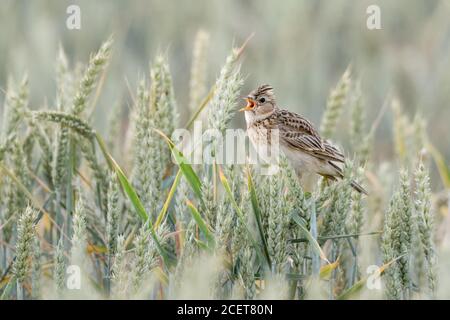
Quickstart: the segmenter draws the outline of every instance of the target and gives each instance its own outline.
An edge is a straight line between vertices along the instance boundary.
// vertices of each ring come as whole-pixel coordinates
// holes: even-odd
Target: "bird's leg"
[[[330,186],[331,182],[332,181],[336,180],[336,178],[332,176],[323,174],[320,174],[322,177],[323,178],[320,184],[320,185],[319,189],[323,191],[326,187]]]
[[[323,177],[326,185],[329,186],[331,183],[331,181],[335,181],[337,180],[336,177],[330,175],[326,175],[322,174]]]

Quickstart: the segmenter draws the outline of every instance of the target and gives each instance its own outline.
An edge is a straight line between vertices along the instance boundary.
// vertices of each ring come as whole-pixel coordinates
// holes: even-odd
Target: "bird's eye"
[[[260,98],[259,101],[260,103],[264,103],[266,101],[265,98]]]

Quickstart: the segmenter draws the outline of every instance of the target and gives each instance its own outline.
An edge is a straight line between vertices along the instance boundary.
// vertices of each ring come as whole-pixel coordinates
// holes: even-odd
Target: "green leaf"
[[[104,142],[102,138],[96,133],[96,139],[104,156],[108,163],[111,169],[115,171],[122,187],[124,191],[130,200],[134,207],[136,211],[143,221],[145,222],[149,221],[150,225],[149,217],[145,210],[145,209],[137,194],[135,190],[131,185],[131,184],[123,171],[107,150]]]
[[[299,225],[308,241],[309,241],[313,249],[318,253],[321,258],[322,259],[328,263],[330,263],[325,254],[318,243],[316,239],[314,239],[314,238],[306,227],[306,223],[303,218],[300,217],[297,213],[293,213],[292,217],[294,221],[295,222]]]
[[[153,225],[151,220],[146,212],[144,207],[137,194],[123,171],[107,150],[103,140],[97,133],[96,138],[99,145],[106,159],[110,166],[116,173],[123,190],[129,199],[136,211],[143,221],[149,225],[150,231],[151,236],[154,241],[157,248],[166,265],[169,265],[171,261],[170,261],[167,253],[161,245],[159,240],[156,234],[155,229]]]
[[[186,199],[186,203],[189,208],[191,212],[192,216],[199,228],[205,236],[205,239],[206,237],[208,243],[208,247],[210,248],[214,247],[215,242],[214,237],[211,232],[208,226],[201,216],[197,209],[191,201],[187,200]]]
[[[168,145],[177,164],[194,192],[199,199],[202,199],[202,185],[200,180],[190,164],[189,164],[187,159],[184,156],[181,151],[178,150],[174,144],[164,133],[157,129],[152,129],[164,138]]]
[[[262,261],[266,261],[267,265],[270,270],[271,266],[271,263],[269,255],[261,249],[261,247],[253,237],[251,231],[248,227],[243,215],[242,211],[238,205],[235,200],[229,184],[221,169],[219,167],[219,175],[222,185],[223,185],[227,195],[229,198],[235,210],[240,221],[245,227],[247,229],[247,233],[255,249],[257,249],[256,253]]]
[[[323,240],[345,239],[348,238],[357,238],[362,236],[379,235],[383,233],[380,231],[375,231],[373,232],[364,233],[352,234],[334,235],[318,237],[317,239],[322,241]],[[299,243],[306,242],[309,240],[305,238],[300,238],[298,239],[290,239],[291,244],[292,243]]]
[[[165,202],[159,214],[155,223],[155,229],[157,229],[163,220],[168,210],[171,201],[173,197],[180,180],[182,172],[179,170],[176,175],[172,185]]]
[[[126,176],[115,160],[111,158],[116,173],[120,183],[123,189],[127,195],[134,207],[136,211],[143,221],[145,222],[149,221],[150,225],[151,222],[147,213],[135,190],[131,185],[131,184]]]
[[[257,197],[256,192],[251,174],[249,170],[247,170],[248,186],[249,191],[250,193],[250,197],[258,228],[259,234],[263,244],[263,247],[266,258],[268,261],[270,266],[270,257],[268,252],[267,241],[266,237],[265,236],[261,221],[261,213]]]

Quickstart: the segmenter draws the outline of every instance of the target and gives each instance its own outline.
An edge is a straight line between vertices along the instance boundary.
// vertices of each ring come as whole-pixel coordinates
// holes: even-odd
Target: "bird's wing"
[[[314,127],[311,122],[297,114],[286,110],[279,110],[276,118],[278,122],[278,126],[280,138],[287,143],[290,147],[301,150],[301,151],[312,155],[320,159],[340,162],[344,162],[344,155],[335,147],[330,143],[322,139]]]

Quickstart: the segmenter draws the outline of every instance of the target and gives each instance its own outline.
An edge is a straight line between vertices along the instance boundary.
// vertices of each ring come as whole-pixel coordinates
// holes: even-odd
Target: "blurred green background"
[[[105,86],[96,110],[95,125],[102,130],[105,126],[105,114],[116,103],[131,104],[128,83],[133,91],[140,76],[148,74],[149,63],[158,51],[168,52],[178,105],[183,119],[188,116],[189,75],[193,44],[197,30],[202,29],[210,33],[210,48],[207,59],[209,84],[213,84],[214,80],[233,44],[240,45],[250,34],[255,33],[247,48],[242,61],[242,70],[246,78],[243,95],[261,83],[273,84],[280,105],[309,117],[318,126],[328,94],[348,65],[352,65],[353,75],[361,79],[369,126],[376,117],[388,94],[399,97],[405,112],[412,118],[419,109],[427,121],[430,140],[450,159],[450,136],[449,132],[450,104],[450,2],[433,0],[359,1],[354,0],[218,1],[207,0],[187,1],[48,1],[2,0],[0,5],[0,103],[3,99],[9,75],[19,80],[25,72],[29,74],[31,93],[31,108],[40,108],[46,104],[53,106],[55,95],[55,64],[59,43],[64,47],[72,64],[78,61],[87,62],[90,52],[95,51],[110,34],[114,34],[115,40],[112,62],[109,67]],[[393,153],[392,132],[392,112],[387,112],[377,133],[375,159],[390,159]],[[66,29],[66,7],[75,3],[81,7],[81,30]],[[367,30],[366,25],[366,7],[376,3],[381,9],[381,30]],[[337,139],[342,143],[349,122],[346,114],[341,123],[344,128]],[[235,126],[244,126],[244,120],[237,116]]]

